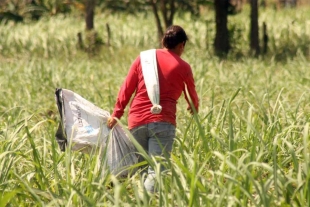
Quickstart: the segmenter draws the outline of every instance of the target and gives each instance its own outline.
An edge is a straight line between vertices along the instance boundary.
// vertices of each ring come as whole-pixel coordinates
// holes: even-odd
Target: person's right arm
[[[116,117],[116,118],[120,119],[124,113],[124,111],[126,107],[129,102],[132,95],[135,91],[137,87],[138,83],[138,68],[140,64],[140,58],[138,57],[132,64],[128,73],[118,93],[116,104],[115,104],[113,112],[111,116],[112,118]],[[113,126],[116,123],[112,123]]]

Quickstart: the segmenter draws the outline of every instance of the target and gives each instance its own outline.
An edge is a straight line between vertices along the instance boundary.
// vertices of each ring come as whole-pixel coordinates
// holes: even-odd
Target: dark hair
[[[180,43],[184,42],[184,45],[188,39],[188,38],[183,28],[177,25],[173,25],[168,27],[163,37],[162,42],[162,43],[164,47],[169,49],[173,49]]]

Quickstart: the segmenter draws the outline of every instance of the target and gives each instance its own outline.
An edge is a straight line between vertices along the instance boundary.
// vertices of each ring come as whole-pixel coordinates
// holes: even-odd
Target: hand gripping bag
[[[125,132],[120,125],[116,125],[112,130],[108,128],[106,124],[108,119],[110,116],[109,112],[101,109],[79,95],[70,90],[58,88],[55,92],[55,98],[60,116],[60,122],[55,136],[61,150],[65,151],[66,147],[71,146],[71,150],[78,151],[85,153],[89,153],[93,150],[100,148],[106,153],[105,157],[110,170],[114,175],[125,176],[130,172],[125,169],[137,163],[137,158],[135,154],[135,147]]]

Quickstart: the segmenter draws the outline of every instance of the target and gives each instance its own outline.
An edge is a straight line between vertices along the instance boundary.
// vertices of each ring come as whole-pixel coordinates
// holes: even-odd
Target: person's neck
[[[171,52],[175,53],[176,55],[181,56],[179,50],[175,49],[176,48],[172,49],[169,49],[164,47],[163,49],[168,51]]]

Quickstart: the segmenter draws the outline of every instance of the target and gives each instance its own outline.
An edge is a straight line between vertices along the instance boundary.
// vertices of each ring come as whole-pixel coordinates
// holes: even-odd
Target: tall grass
[[[142,181],[138,173],[122,181],[108,172],[101,158],[105,156],[96,151],[89,155],[70,151],[60,152],[54,137],[59,119],[54,98],[54,91],[56,87],[71,89],[105,110],[111,111],[118,91],[131,63],[141,50],[157,46],[153,16],[147,15],[142,18],[100,14],[96,16],[96,29],[105,41],[107,37],[104,24],[109,23],[112,31],[111,47],[103,46],[97,57],[90,57],[76,48],[76,33],[84,30],[83,19],[77,16],[57,16],[51,19],[43,19],[35,23],[11,25],[1,25],[0,36],[0,89],[1,93],[0,106],[0,206],[308,206],[310,202],[309,182],[310,180],[309,165],[309,68],[308,52],[310,35],[308,27],[309,21],[309,7],[297,10],[285,10],[277,12],[263,9],[260,13],[260,23],[268,21],[270,40],[270,50],[267,56],[254,59],[246,57],[249,25],[240,22],[248,18],[248,9],[241,14],[229,18],[230,24],[236,28],[234,35],[239,35],[241,39],[236,39],[233,46],[243,54],[237,61],[233,53],[227,60],[220,60],[212,56],[211,43],[214,32],[212,13],[194,21],[189,16],[177,17],[175,23],[183,26],[189,34],[190,40],[183,57],[192,65],[200,101],[199,114],[193,117],[185,110],[187,106],[183,98],[178,102],[177,135],[171,158],[165,162],[148,156],[141,150],[148,163],[154,167],[159,187],[158,193],[150,196],[142,187]],[[168,165],[168,171],[162,174],[158,173],[160,165]],[[125,126],[127,122],[125,114],[121,121]]]

